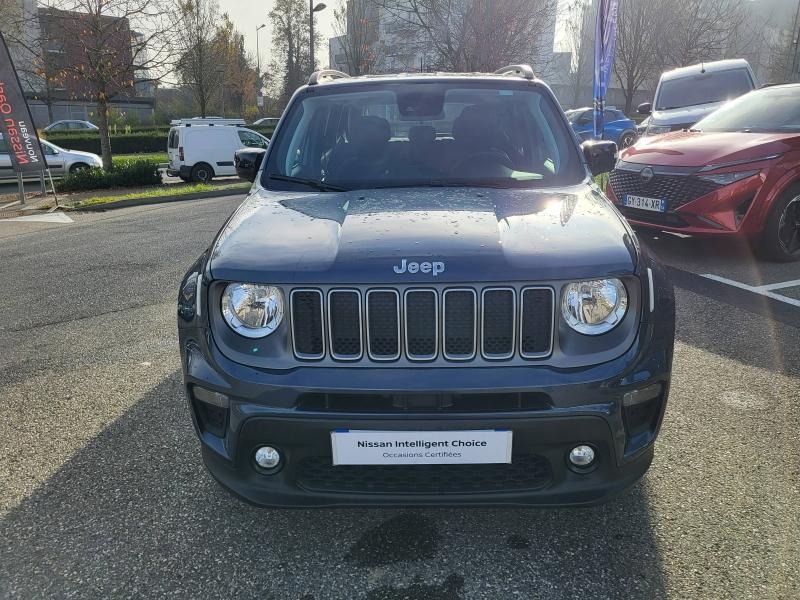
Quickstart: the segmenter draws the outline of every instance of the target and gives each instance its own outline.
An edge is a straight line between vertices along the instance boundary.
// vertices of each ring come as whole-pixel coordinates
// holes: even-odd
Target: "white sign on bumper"
[[[333,465],[390,465],[511,463],[512,443],[512,432],[508,430],[444,431],[367,431],[337,430],[331,432]]]

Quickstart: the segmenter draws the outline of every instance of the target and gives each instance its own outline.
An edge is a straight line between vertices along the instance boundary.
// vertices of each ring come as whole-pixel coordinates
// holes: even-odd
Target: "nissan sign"
[[[4,37],[0,33],[0,129],[3,133],[11,160],[13,169],[18,172],[41,172],[47,168],[29,109],[16,74]]]

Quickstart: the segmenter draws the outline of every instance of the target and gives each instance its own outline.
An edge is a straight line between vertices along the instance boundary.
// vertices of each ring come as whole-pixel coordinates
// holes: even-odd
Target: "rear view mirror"
[[[652,104],[649,102],[638,104],[637,111],[640,114],[647,115],[651,114],[652,108]]]
[[[581,146],[583,153],[592,175],[597,175],[610,172],[616,164],[618,151],[616,143],[612,141],[602,140],[590,140],[582,143]]]
[[[262,163],[266,150],[259,148],[246,148],[235,151],[234,162],[237,175],[241,178],[251,182],[255,180]]]

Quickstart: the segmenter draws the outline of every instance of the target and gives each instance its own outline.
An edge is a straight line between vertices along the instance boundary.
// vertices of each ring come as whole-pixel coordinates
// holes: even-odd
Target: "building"
[[[73,76],[74,66],[86,63],[87,59],[82,45],[74,32],[78,27],[73,26],[84,18],[83,13],[47,8],[37,8],[35,0],[13,0],[18,3],[20,19],[15,21],[19,26],[16,31],[5,31],[14,62],[37,128],[41,128],[56,120],[71,119],[96,120],[97,105],[92,101],[92,88],[85,78]],[[146,72],[132,69],[128,75],[123,67],[118,82],[110,87],[109,103],[112,115],[124,115],[127,122],[147,122],[153,118],[155,89]],[[121,65],[131,65],[133,49],[142,52],[143,36],[131,29],[127,19],[106,16],[113,35],[103,41],[110,50],[108,56],[117,57]]]
[[[406,4],[401,1],[383,4],[370,0],[347,0],[347,33],[329,40],[330,67],[353,74],[433,71],[440,68],[436,47],[416,23],[418,18]],[[526,62],[532,64],[538,74],[549,74],[551,65],[559,59],[554,50],[557,11],[554,9],[548,13],[540,34],[524,47],[518,48],[518,55],[510,62]],[[497,64],[496,69],[505,65]]]

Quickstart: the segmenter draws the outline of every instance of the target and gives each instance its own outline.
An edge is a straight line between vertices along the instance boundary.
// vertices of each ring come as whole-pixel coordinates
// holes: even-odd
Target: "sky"
[[[243,34],[248,51],[255,57],[256,53],[256,27],[264,22],[267,26],[258,33],[262,67],[269,63],[271,48],[271,29],[267,15],[272,8],[275,0],[218,0],[221,12],[227,12],[238,30]],[[326,43],[318,49],[318,64],[327,64],[327,39],[333,36],[333,9],[338,6],[341,0],[326,0],[327,8],[320,12],[316,13],[316,24]]]

